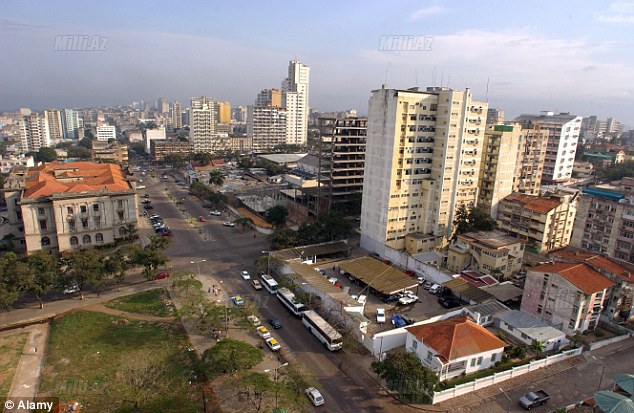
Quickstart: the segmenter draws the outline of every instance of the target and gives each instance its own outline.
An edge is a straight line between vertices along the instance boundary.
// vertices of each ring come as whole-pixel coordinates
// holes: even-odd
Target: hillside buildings
[[[29,253],[41,250],[56,253],[69,250],[108,244],[126,237],[128,225],[136,226],[138,214],[136,193],[133,183],[128,180],[120,166],[108,163],[72,162],[44,164],[31,169],[24,175],[11,175],[7,180],[4,191],[8,209],[8,219],[17,247]]]
[[[406,90],[387,89],[384,85],[380,90],[374,90],[370,99],[369,108],[361,221],[361,248],[383,255],[385,249],[402,250],[405,246],[405,237],[410,233],[431,234],[449,239],[453,232],[453,222],[456,209],[461,205],[475,204],[477,200],[477,187],[483,149],[487,104],[473,99],[470,89],[461,92],[442,87],[431,87],[424,91],[414,88]]]

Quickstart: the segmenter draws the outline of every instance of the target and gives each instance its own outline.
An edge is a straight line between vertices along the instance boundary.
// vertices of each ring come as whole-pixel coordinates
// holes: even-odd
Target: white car
[[[279,343],[275,338],[270,337],[265,340],[265,341],[268,347],[273,351],[278,351],[281,349],[281,345]]]
[[[224,226],[231,227],[235,227],[235,224],[233,222],[229,221],[224,221],[222,225]]]
[[[336,284],[338,281],[338,279],[334,277],[332,277],[327,280],[334,285],[336,285]]]
[[[247,318],[248,321],[254,326],[260,326],[261,322],[258,317],[257,317],[254,315],[249,315]]]
[[[250,280],[251,278],[250,273],[249,275],[248,271],[241,271],[240,276],[241,274],[241,277],[245,280]]]
[[[417,300],[417,298],[412,298],[414,297],[407,295],[409,296],[404,296],[400,298],[398,300],[401,305],[408,305],[416,302]]]
[[[384,322],[385,324],[386,318],[385,309],[381,308],[377,308],[376,313],[376,317],[377,323],[383,324]]]
[[[314,406],[318,406],[322,405],[326,402],[325,401],[323,397],[319,391],[314,387],[310,387],[306,389],[305,388],[305,393],[311,402]]]
[[[437,294],[441,291],[442,287],[442,285],[438,284],[434,284],[430,287],[429,292],[433,294]]]
[[[220,211],[214,210],[209,213],[209,215],[217,216],[221,216],[222,213]]]
[[[63,290],[63,294],[66,295],[74,294],[75,293],[79,292],[79,288],[78,285],[73,285]]]
[[[365,295],[359,295],[357,299],[357,302],[361,304],[365,304],[367,300],[367,296]]]
[[[259,336],[263,339],[267,339],[271,337],[271,335],[267,328],[263,326],[261,326],[256,329],[256,330]]]

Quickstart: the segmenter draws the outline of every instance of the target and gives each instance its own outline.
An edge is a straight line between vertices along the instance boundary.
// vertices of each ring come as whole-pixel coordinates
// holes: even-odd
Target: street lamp
[[[200,264],[206,262],[206,259],[202,259],[201,261],[196,261],[198,262],[192,261],[190,261],[190,264],[197,264],[198,272],[198,276],[201,277]]]
[[[499,388],[502,393],[507,398],[509,402],[507,408],[507,413],[510,412],[511,403],[512,401],[511,399],[501,387]]]
[[[275,409],[279,408],[278,407],[278,378],[278,369],[279,369],[288,365],[290,364],[287,362],[283,363],[285,364],[280,364],[279,357],[278,358],[278,366],[272,370],[274,370],[275,395]],[[272,369],[266,369],[263,371],[268,373]]]
[[[601,390],[602,382],[604,377],[606,365],[593,355],[591,356],[595,361],[599,362],[602,368],[602,369],[598,386],[597,391],[599,391]]]

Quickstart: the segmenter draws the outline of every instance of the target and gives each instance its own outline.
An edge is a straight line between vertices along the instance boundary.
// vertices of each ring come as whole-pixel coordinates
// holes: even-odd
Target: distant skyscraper
[[[20,134],[22,147],[23,152],[38,151],[42,147],[50,147],[50,139],[48,127],[46,120],[44,118],[40,118],[36,112],[27,116],[23,116],[19,123]]]
[[[230,123],[231,119],[231,106],[229,102],[218,102],[217,105],[218,110],[217,123],[221,123],[226,124]]]
[[[542,182],[547,183],[564,183],[571,179],[574,160],[581,128],[582,118],[568,113],[561,113],[556,115],[552,112],[545,111],[540,115],[522,115],[514,120],[520,123],[524,128],[528,129],[527,125],[538,126],[543,130],[548,130],[548,139],[542,177]]]
[[[286,110],[282,108],[270,106],[248,106],[247,119],[247,135],[252,144],[252,150],[258,152],[270,150],[274,147],[286,143],[287,123],[288,122]]]
[[[195,97],[191,99],[190,118],[190,140],[193,146],[194,152],[212,152],[215,150],[221,149],[221,145],[216,134],[217,114],[217,103],[214,99],[207,97]]]
[[[162,97],[157,100],[157,103],[156,110],[161,113],[169,113],[169,102],[166,98]]]
[[[456,210],[461,205],[475,204],[477,200],[478,180],[483,146],[487,103],[473,100],[470,90],[458,91],[441,87],[430,87],[424,92],[414,88],[407,90],[388,89],[384,87],[373,91],[369,103],[361,223],[361,247],[369,251],[384,253],[387,247],[397,251],[406,248],[406,235],[411,234],[428,234],[447,240],[452,236]]]
[[[181,105],[179,101],[175,101],[173,104],[172,109],[172,121],[173,127],[174,129],[178,129],[182,128],[183,125],[182,120],[182,109]]]
[[[490,108],[487,113],[487,117],[486,122],[487,125],[492,125],[504,123],[504,119],[505,115],[503,110],[494,108]]]
[[[287,116],[287,130],[286,143],[293,144],[305,145],[307,141],[309,106],[309,67],[297,61],[289,61],[288,77],[282,83],[282,106],[286,108]]]
[[[258,94],[255,105],[258,106],[264,106],[281,107],[282,103],[281,94],[279,89],[264,89]]]
[[[64,109],[61,113],[62,122],[63,126],[63,133],[64,139],[79,139],[78,129],[83,126],[81,123],[78,112],[72,109]]]
[[[64,136],[64,131],[62,119],[61,111],[57,109],[48,109],[44,111],[44,117],[47,123],[50,138],[52,142],[57,142],[62,140]]]
[[[235,122],[242,123],[247,121],[247,107],[245,106],[238,106],[234,108],[232,108],[232,118]]]

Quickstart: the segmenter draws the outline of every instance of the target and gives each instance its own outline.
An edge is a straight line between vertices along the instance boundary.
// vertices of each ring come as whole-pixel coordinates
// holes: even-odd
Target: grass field
[[[7,396],[12,384],[13,378],[28,336],[28,333],[18,333],[0,338],[0,398]]]
[[[156,289],[150,290],[127,296],[111,301],[106,304],[106,307],[128,312],[151,315],[161,317],[168,317],[174,314],[170,307],[165,305],[166,302],[172,302],[164,288],[158,288]]]
[[[198,412],[202,410],[201,388],[196,379],[194,352],[189,350],[189,341],[181,324],[177,322],[157,323],[127,319],[97,312],[79,311],[52,322],[48,351],[40,388],[40,396],[58,396],[62,402],[78,400],[82,403],[82,412],[113,412],[122,413],[133,412],[135,401],[142,412]]]

